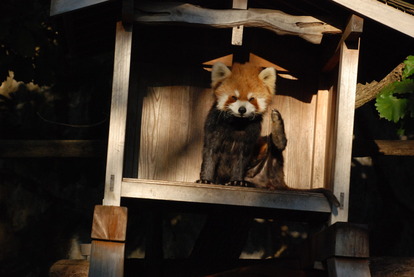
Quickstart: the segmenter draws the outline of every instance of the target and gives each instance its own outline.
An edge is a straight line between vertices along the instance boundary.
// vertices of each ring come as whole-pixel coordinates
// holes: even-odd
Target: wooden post
[[[234,45],[241,46],[242,45],[244,26],[242,25],[238,25],[240,26],[233,27],[232,30],[232,45]],[[248,5],[248,1],[246,0],[233,0],[233,3],[232,8],[235,9],[242,9],[246,10]]]
[[[89,277],[122,277],[124,272],[124,254],[126,234],[127,214],[127,208],[123,207],[109,206],[103,206],[97,205],[95,208],[94,213],[91,238],[94,239],[92,243],[90,260]]]
[[[368,263],[369,253],[369,239],[367,227],[364,225],[353,224],[349,223],[339,222],[314,235],[311,240],[312,244],[312,252],[311,256],[313,261],[326,262],[327,267],[330,277],[346,277],[350,276],[357,277],[371,277]]]
[[[132,24],[124,24],[118,21],[116,31],[116,35],[113,80],[111,110],[108,143],[107,161],[105,183],[105,193],[103,203],[105,205],[120,206],[122,176],[123,172],[124,146],[125,142],[126,124],[129,82],[132,41]]]
[[[362,25],[363,19],[357,16],[353,15],[349,21],[339,46],[339,63],[338,84],[336,100],[336,109],[334,137],[333,165],[332,177],[333,183],[333,191],[341,204],[339,208],[333,211],[331,219],[331,224],[340,221],[346,222],[348,220],[350,173],[352,149],[353,127],[354,121],[355,99],[357,81],[357,77],[359,50],[359,35],[362,31]]]

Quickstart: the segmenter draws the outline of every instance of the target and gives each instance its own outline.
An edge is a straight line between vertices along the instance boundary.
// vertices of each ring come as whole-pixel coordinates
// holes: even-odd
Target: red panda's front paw
[[[213,184],[213,182],[208,180],[200,179],[201,180],[196,180],[196,183],[205,184]]]
[[[253,187],[255,186],[251,183],[243,180],[241,181],[231,181],[224,184],[227,186],[234,186],[249,187]]]

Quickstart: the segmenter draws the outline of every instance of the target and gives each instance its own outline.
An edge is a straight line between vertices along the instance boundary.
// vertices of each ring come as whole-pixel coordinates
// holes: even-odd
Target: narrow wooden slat
[[[109,205],[120,206],[120,195],[123,170],[123,163],[126,125],[127,109],[129,82],[131,56],[132,38],[132,24],[127,30],[121,22],[117,22],[116,35],[113,80],[111,110],[108,141],[107,164],[106,168],[104,205]]]
[[[179,182],[173,182],[157,180],[152,180],[132,179],[124,178],[122,185],[122,197],[176,201],[215,204],[243,206],[252,207],[281,209],[297,211],[306,211],[324,213],[330,213],[331,211],[329,203],[323,195],[318,193],[314,193],[293,191],[270,191],[261,189],[236,187]]]
[[[414,37],[414,18],[412,15],[403,12],[385,4],[375,0],[330,0],[352,10],[356,13],[369,18],[403,33],[412,37]]]
[[[91,237],[94,239],[104,240],[119,241],[125,241],[126,237],[127,215],[127,207],[107,206],[96,205],[94,212],[92,230]]]
[[[359,51],[359,38],[355,42],[350,42],[342,41],[340,51],[338,86],[337,90],[335,132],[334,136],[336,140],[333,153],[334,160],[333,171],[333,192],[340,201],[342,206],[338,210],[332,214],[331,223],[342,221],[346,222],[348,219],[349,195],[350,174],[352,147],[353,129],[357,78]]]
[[[124,272],[124,259],[125,245],[124,243],[103,241],[98,241],[94,240],[92,242],[90,264],[89,273],[89,277],[122,277]]]
[[[81,158],[104,157],[105,153],[105,142],[98,140],[0,140],[0,157],[3,158]]]
[[[327,187],[326,181],[326,177],[328,169],[326,160],[327,156],[328,145],[329,135],[329,129],[331,126],[330,122],[331,118],[330,111],[332,104],[332,93],[327,89],[319,89],[318,91],[316,105],[315,125],[314,136],[312,177],[311,185],[313,189],[314,188]]]

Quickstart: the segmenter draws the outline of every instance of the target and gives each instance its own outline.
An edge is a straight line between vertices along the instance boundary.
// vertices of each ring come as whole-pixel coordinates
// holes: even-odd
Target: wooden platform
[[[122,182],[122,186],[121,197],[160,200],[203,203],[208,204],[215,204],[239,206],[267,208],[286,210],[316,212],[330,214],[331,208],[326,198],[320,193],[315,193],[295,191],[271,191],[263,189],[202,184],[187,182],[179,182],[151,180],[124,178]]]

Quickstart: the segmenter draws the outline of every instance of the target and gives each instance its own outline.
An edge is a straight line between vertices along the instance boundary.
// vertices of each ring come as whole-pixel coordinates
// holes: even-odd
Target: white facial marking
[[[219,96],[218,95],[217,102],[217,109],[221,110],[225,110],[225,105],[228,99],[228,95],[224,94]]]
[[[251,91],[249,94],[248,92],[247,99],[250,100],[248,99],[252,98],[253,94]]]
[[[235,102],[230,104],[228,107],[230,111],[234,116],[239,117],[249,117],[255,114],[256,110],[255,106],[253,105],[248,101],[241,101],[239,100]],[[244,107],[246,110],[246,112],[242,114],[239,111],[240,107]]]
[[[258,98],[256,99],[258,106],[258,112],[260,113],[264,113],[262,112],[266,111],[267,107],[266,99],[262,98]]]
[[[240,94],[238,90],[235,90],[234,92],[237,98],[241,97],[240,96]]]

